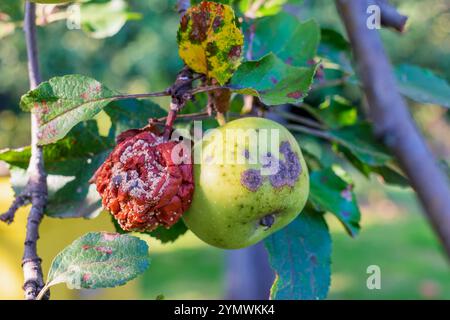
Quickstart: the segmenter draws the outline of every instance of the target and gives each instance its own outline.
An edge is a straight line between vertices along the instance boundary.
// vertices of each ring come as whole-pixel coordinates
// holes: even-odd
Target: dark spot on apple
[[[293,58],[292,57],[288,57],[285,61],[286,64],[291,65],[293,61]]]
[[[268,214],[260,219],[260,225],[266,227],[266,229],[268,229],[274,224],[275,220],[275,215],[273,214]]]
[[[263,182],[263,179],[261,175],[259,170],[253,169],[249,169],[244,171],[243,171],[241,175],[241,184],[249,190],[253,192],[257,191],[261,186]]]
[[[244,157],[247,159],[251,158],[250,157],[250,153],[248,149],[245,149],[244,152]]]
[[[289,186],[294,186],[300,175],[302,171],[301,165],[298,157],[292,149],[290,143],[287,141],[283,141],[280,146],[280,153],[284,155],[284,161],[280,160],[279,163],[278,170],[276,173],[269,176],[269,179],[273,187],[278,188],[288,185]]]
[[[278,82],[278,81],[273,75],[270,79],[273,84],[277,84]]]

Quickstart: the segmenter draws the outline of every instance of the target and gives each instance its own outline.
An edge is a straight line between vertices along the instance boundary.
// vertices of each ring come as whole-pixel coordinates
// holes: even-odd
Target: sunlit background
[[[450,277],[449,266],[436,239],[421,211],[411,190],[384,186],[374,178],[369,180],[354,172],[358,196],[362,211],[362,232],[356,239],[350,239],[332,216],[327,215],[333,237],[332,282],[329,299],[392,299],[439,298],[450,299]],[[58,22],[39,29],[40,62],[44,79],[59,75],[79,73],[91,76],[111,87],[128,93],[158,91],[168,86],[181,66],[176,47],[176,33],[178,21],[173,0],[134,0],[129,2],[133,11],[142,13],[142,20],[130,21],[115,37],[99,40],[89,38],[81,30],[67,30],[65,22]],[[188,232],[173,244],[163,246],[155,239],[143,237],[149,243],[152,260],[150,268],[141,276],[122,287],[111,289],[71,291],[61,284],[51,289],[52,299],[82,298],[87,299],[154,299],[162,293],[167,299],[212,299],[225,297],[225,251],[208,246]],[[402,12],[410,17],[407,34],[401,35],[388,31],[381,32],[393,61],[413,63],[430,69],[450,81],[450,8],[447,0],[393,0]],[[14,34],[0,39],[0,148],[29,145],[29,116],[19,111],[18,102],[22,94],[28,90],[23,34],[19,28]],[[0,299],[20,299],[22,280],[21,260],[26,218],[29,207],[19,210],[13,225],[0,224]],[[89,231],[114,231],[108,214],[102,214],[94,220],[70,219],[65,220],[45,218],[42,223],[38,251],[43,260],[43,268],[45,274],[54,256],[74,239]],[[411,110],[434,150],[442,158],[450,159],[450,138],[449,115],[441,107],[425,106],[411,103]],[[323,24],[342,30],[332,1],[326,0],[305,1],[305,5],[299,13],[301,18],[315,17]],[[6,211],[13,198],[5,166],[0,166],[0,212]],[[368,290],[366,286],[366,267],[374,264],[381,267],[382,290]]]

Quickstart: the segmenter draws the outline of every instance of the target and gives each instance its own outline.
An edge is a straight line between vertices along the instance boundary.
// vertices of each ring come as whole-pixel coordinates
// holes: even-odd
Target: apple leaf
[[[312,59],[315,57],[320,40],[320,26],[313,20],[309,20],[305,22],[301,22],[295,17],[286,13],[279,13],[279,14],[254,20],[245,30],[246,39],[246,52],[251,49],[252,59],[258,59],[271,52],[283,60],[287,64],[295,66],[306,66],[311,63]],[[285,31],[290,29],[290,33]]]
[[[243,43],[243,35],[237,24],[237,20],[231,6],[213,2],[204,1],[199,4],[191,7],[187,11],[183,16],[181,20],[177,35],[179,51],[179,55],[188,66],[197,73],[205,74],[208,78],[217,80],[219,84],[223,85],[227,82],[240,63]]]
[[[339,66],[339,68],[349,74],[354,74],[354,72],[351,61],[351,47],[349,42],[344,38],[342,34],[333,29],[327,28],[321,28],[321,39],[320,44],[318,50],[318,55],[333,62]]]
[[[90,185],[88,181],[106,157],[113,145],[113,140],[99,135],[96,121],[92,120],[78,124],[70,134],[56,143],[44,147],[44,161],[47,173],[48,189],[48,201],[45,212],[46,215],[59,218],[80,217],[93,218],[100,207],[100,199],[94,185]],[[10,166],[12,185],[17,195],[24,188],[28,180],[27,168],[31,153],[31,147],[26,147],[21,149],[11,150],[5,150],[0,153],[0,160],[7,162]]]
[[[269,254],[270,263],[276,274],[276,278],[271,290],[271,299],[282,300],[305,300],[322,299],[326,298],[330,284],[331,244],[331,238],[325,221],[322,215],[315,213],[311,213],[304,211],[291,223],[286,227],[275,233],[265,240],[265,244]]]
[[[336,140],[342,146],[349,149],[352,154],[354,155],[364,163],[373,166],[380,166],[392,159],[387,148],[376,140],[373,135],[373,131],[371,127],[368,123],[364,122],[329,131],[330,133]]]
[[[180,236],[186,233],[188,229],[181,218],[179,221],[168,229],[163,227],[159,227],[153,231],[149,232],[132,232],[134,233],[145,234],[150,236],[161,241],[161,243],[165,244],[167,243],[176,241]],[[122,229],[115,218],[111,214],[111,219],[116,231],[121,234],[126,234],[131,232]]]
[[[47,288],[59,283],[66,283],[69,289],[89,289],[114,287],[122,285],[144,272],[149,267],[149,262],[148,247],[145,241],[133,236],[115,233],[99,232],[88,233],[76,240],[57,255],[51,265],[46,284]]]
[[[310,174],[310,195],[309,199],[314,206],[319,210],[329,211],[337,217],[344,226],[349,235],[353,237],[358,234],[360,227],[359,223],[361,215],[359,210],[353,190],[353,186],[340,178],[331,168],[328,168],[323,170],[312,171]]]
[[[252,16],[259,17],[269,16],[279,14],[285,4],[294,4],[299,5],[303,3],[303,0],[272,0],[270,1],[262,1],[255,11],[252,14]],[[248,14],[250,10],[253,11],[253,7],[255,6],[255,2],[251,0],[242,0],[238,2],[241,11]]]
[[[167,115],[168,112],[155,103],[149,100],[145,100],[127,99],[128,100],[112,101],[104,110],[111,120],[111,126],[109,136],[114,139],[123,131],[134,128],[140,128],[148,124],[148,119],[153,118],[159,118]]]
[[[443,79],[434,74],[429,70],[411,65],[404,64],[396,67],[395,72],[399,89],[401,93],[411,99],[420,103],[428,103],[435,104],[450,108],[450,85]]]
[[[358,113],[356,107],[349,102],[345,99],[339,96],[328,96],[322,104],[317,108],[312,107],[308,105],[303,105],[302,107],[312,114],[315,118],[319,119],[322,123],[333,129],[339,129],[337,128],[353,125],[357,123],[358,117]]]
[[[41,83],[36,89],[30,91],[21,98],[20,104],[23,110],[32,112],[37,114],[39,129],[39,144],[42,145],[52,143],[62,138],[78,123],[92,118],[113,99],[116,93],[92,78],[80,75],[68,75],[60,77],[55,77],[46,82]]]
[[[87,2],[80,5],[80,21],[82,30],[93,38],[100,39],[113,36],[119,32],[128,20],[137,20],[141,18],[140,13],[129,12],[127,3],[123,0],[116,0],[112,1],[96,3]]]
[[[228,87],[233,91],[243,94],[258,96],[266,105],[277,105],[289,103],[298,104],[302,102],[307,93],[310,89],[317,66],[305,67],[296,67],[286,64],[279,58],[271,53],[256,61],[248,61],[243,63],[234,74]]]

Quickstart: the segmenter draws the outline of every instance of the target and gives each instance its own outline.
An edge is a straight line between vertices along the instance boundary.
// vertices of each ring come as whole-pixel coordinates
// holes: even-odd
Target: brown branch
[[[177,3],[177,10],[180,16],[183,16],[184,14],[190,6],[190,0],[178,0]]]
[[[375,0],[376,4],[380,7],[381,15],[381,24],[386,27],[390,27],[395,29],[400,32],[404,31],[405,27],[408,17],[399,13],[395,7],[390,4],[387,0]]]
[[[14,220],[17,210],[26,205],[30,203],[30,197],[29,193],[24,191],[24,192],[16,196],[13,202],[7,211],[1,215],[0,216],[0,221],[2,221],[8,224],[11,224]]]
[[[192,90],[190,92],[191,95],[194,95],[199,93],[212,91],[220,89],[227,89],[227,87],[225,86],[215,85],[211,85],[213,86],[202,86],[195,88]]]
[[[24,245],[24,253],[22,261],[22,265],[24,276],[24,283],[23,288],[25,292],[25,299],[30,300],[34,300],[44,285],[41,263],[41,260],[37,253],[37,241],[39,238],[39,225],[43,217],[47,199],[47,186],[46,175],[44,167],[43,147],[38,146],[38,120],[36,114],[32,113],[31,117],[32,127],[32,148],[28,171],[29,180],[26,188],[30,193],[32,206],[28,218],[26,228],[26,235]],[[25,9],[24,29],[27,48],[29,80],[31,89],[36,88],[41,81],[38,63],[37,45],[36,41],[35,8],[35,4],[26,0]]]
[[[368,29],[366,25],[366,11],[368,6],[376,4],[374,0],[336,0],[336,5],[346,28],[353,50],[357,68],[369,105],[369,112],[374,123],[375,132],[391,150],[417,193],[425,212],[438,235],[448,255],[450,256],[450,190],[448,182],[414,123],[404,100],[396,88],[396,82],[390,62],[384,50],[383,44],[378,31]]]

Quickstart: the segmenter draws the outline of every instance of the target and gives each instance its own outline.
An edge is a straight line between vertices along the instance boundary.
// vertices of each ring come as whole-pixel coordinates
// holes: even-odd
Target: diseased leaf
[[[411,65],[404,64],[396,67],[395,72],[399,89],[402,94],[415,101],[422,103],[430,103],[439,105],[450,108],[450,85],[443,79],[434,74],[429,70]]]
[[[287,226],[269,237],[264,241],[269,254],[270,263],[276,274],[276,279],[271,290],[271,299],[284,300],[300,299],[305,300],[322,299],[326,298],[330,284],[331,244],[331,238],[325,221],[322,215],[304,211],[291,223]]]
[[[286,64],[272,53],[270,53],[259,60],[244,62],[238,69],[231,80],[229,87],[233,91],[243,94],[258,96],[266,105],[278,105],[288,103],[297,104],[301,103],[309,91],[317,66],[305,67],[296,67]]]
[[[23,110],[32,112],[37,114],[39,127],[39,145],[52,143],[62,138],[78,123],[92,118],[114,98],[115,92],[105,87],[97,81],[91,78],[80,75],[68,75],[66,76],[53,78],[46,82],[41,83],[36,89],[30,91],[22,97],[20,104]]]
[[[358,234],[360,227],[360,213],[353,190],[353,186],[349,184],[336,175],[332,169],[328,168],[320,171],[312,171],[310,174],[310,196],[309,200],[320,210],[328,211],[334,214],[341,222],[351,237]]]
[[[208,78],[217,80],[219,84],[224,85],[230,78],[240,63],[243,43],[243,35],[238,26],[233,10],[230,6],[213,2],[203,1],[198,5],[191,7],[183,16],[181,20],[177,36],[180,56],[187,65],[195,72],[205,74]]]
[[[320,41],[320,26],[313,20],[309,20],[301,23],[296,17],[286,13],[279,13],[279,14],[251,21],[249,25],[246,25],[245,31],[246,39],[245,46],[246,44],[245,52],[251,51],[252,59],[258,59],[271,52],[275,54],[287,64],[295,66],[307,66],[313,64],[313,60],[316,55],[318,46]],[[285,31],[290,29],[290,33]]]
[[[57,255],[51,265],[47,280],[47,287],[60,283],[66,283],[69,289],[85,289],[106,288],[120,286],[131,280],[148,268],[149,264],[148,246],[145,242],[136,237],[114,233],[100,232],[88,233],[76,240]]]

